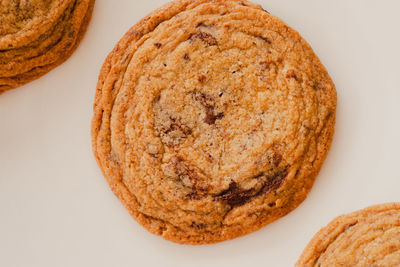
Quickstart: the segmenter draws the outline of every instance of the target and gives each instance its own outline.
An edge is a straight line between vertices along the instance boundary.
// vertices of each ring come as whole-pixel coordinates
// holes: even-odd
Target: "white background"
[[[105,57],[125,32],[141,18],[167,1],[157,0],[97,0],[87,34],[78,49],[68,61],[45,76],[21,88],[0,95],[0,266],[228,266],[232,267],[253,264],[259,266],[292,266],[312,236],[337,215],[375,204],[400,200],[400,94],[400,1],[329,0],[272,0],[256,1],[300,32],[311,44],[332,76],[338,91],[338,108],[336,132],[330,153],[308,199],[298,208],[287,216],[253,234],[230,241],[208,246],[183,246],[169,242],[149,233],[132,219],[109,189],[92,155],[90,139],[90,124],[97,76]]]

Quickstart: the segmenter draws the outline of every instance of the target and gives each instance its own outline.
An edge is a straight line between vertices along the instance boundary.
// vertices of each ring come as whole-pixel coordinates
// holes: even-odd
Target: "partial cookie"
[[[66,60],[74,51],[83,37],[91,17],[94,4],[94,0],[71,0],[63,1],[59,0],[47,1],[40,0],[20,1],[7,0],[0,3],[0,93],[18,87],[43,75]]]
[[[187,0],[172,2],[155,11],[132,27],[116,46],[107,58],[100,73],[94,107],[94,116],[92,124],[92,138],[94,154],[111,188],[136,220],[151,232],[175,242],[190,244],[212,243],[234,238],[252,232],[290,212],[304,200],[327,154],[334,131],[336,104],[336,89],[327,72],[311,48],[297,32],[259,6],[246,1]]]
[[[297,263],[296,266],[358,266],[362,267],[367,266],[400,266],[400,203],[390,203],[371,207],[359,211],[338,217],[325,227],[318,232],[307,246]]]

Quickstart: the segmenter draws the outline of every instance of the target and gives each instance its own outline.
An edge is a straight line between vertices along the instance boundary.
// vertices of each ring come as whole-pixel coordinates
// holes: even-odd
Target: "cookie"
[[[400,266],[400,203],[389,203],[371,207],[345,215],[338,217],[325,227],[318,232],[307,246],[297,263],[296,266],[374,266]]]
[[[23,85],[30,81],[38,78],[65,61],[73,52],[79,44],[85,32],[91,17],[94,4],[94,0],[45,0],[16,1],[14,0],[6,0],[0,2],[0,93]]]
[[[92,143],[95,157],[112,190],[137,221],[151,232],[171,241],[187,244],[213,243],[237,237],[254,231],[290,212],[304,200],[327,154],[334,131],[336,104],[336,90],[331,78],[311,48],[297,32],[259,6],[246,1],[219,0],[185,0],[171,2],[147,16],[128,31],[107,58],[101,70],[97,87],[92,125]]]

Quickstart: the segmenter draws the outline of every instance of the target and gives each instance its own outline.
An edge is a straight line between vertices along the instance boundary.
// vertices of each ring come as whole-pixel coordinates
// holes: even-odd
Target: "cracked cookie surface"
[[[5,0],[0,2],[0,94],[5,91],[18,87],[43,75],[66,60],[71,55],[82,39],[92,14],[94,0],[68,0],[64,1],[56,0]]]
[[[212,243],[234,238],[254,231],[288,213],[303,201],[311,187],[329,148],[334,130],[336,106],[336,89],[327,72],[311,48],[298,33],[259,6],[246,1],[187,0],[172,2],[157,10],[132,27],[108,56],[101,71],[97,87],[92,125],[92,139],[94,154],[111,188],[136,220],[150,231],[174,242],[193,244]]]
[[[365,266],[400,266],[400,203],[389,203],[370,207],[360,211],[338,217],[325,227],[319,231],[308,245],[301,256],[296,266]]]

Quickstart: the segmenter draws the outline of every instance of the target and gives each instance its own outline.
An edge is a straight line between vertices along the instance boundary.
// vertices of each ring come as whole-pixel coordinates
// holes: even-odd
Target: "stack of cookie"
[[[255,4],[245,1],[184,0],[172,2],[152,13],[129,30],[108,57],[101,71],[96,95],[92,131],[93,149],[97,160],[112,189],[137,221],[150,231],[172,241],[188,244],[213,243],[237,237],[254,231],[294,210],[305,198],[311,188],[329,149],[334,130],[336,107],[336,89],[326,70],[307,42],[293,29]]]
[[[84,34],[91,16],[94,3],[94,0],[28,0],[23,0],[19,1],[11,0],[4,0],[0,2],[0,93],[20,86],[43,75],[66,60],[70,56],[81,40]]]

